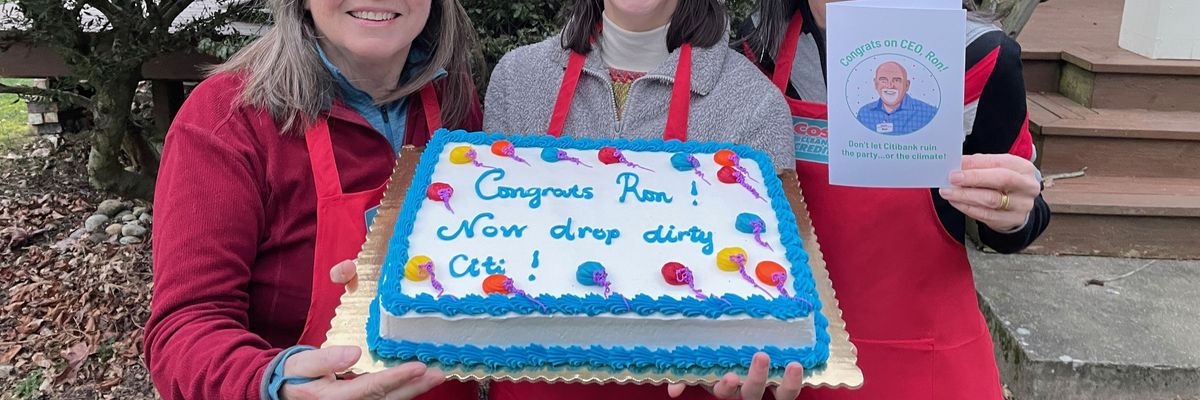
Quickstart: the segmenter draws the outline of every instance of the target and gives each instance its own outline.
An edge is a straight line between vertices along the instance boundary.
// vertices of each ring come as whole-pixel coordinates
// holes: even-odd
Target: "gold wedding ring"
[[[1006,193],[1002,193],[999,206],[997,209],[1001,211],[1008,211],[1010,204],[1010,196]]]

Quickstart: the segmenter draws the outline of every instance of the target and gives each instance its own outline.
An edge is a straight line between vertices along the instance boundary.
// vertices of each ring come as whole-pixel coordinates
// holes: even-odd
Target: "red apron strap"
[[[782,92],[787,93],[787,87],[790,76],[803,26],[803,16],[798,10],[791,18],[783,41],[775,58],[775,67],[772,79],[773,82]]]
[[[342,194],[342,188],[335,159],[326,116],[321,116],[311,128],[304,135],[308,149],[317,197],[324,198]]]
[[[969,104],[979,99],[996,65],[1001,48],[997,46],[982,59],[969,69],[965,75],[964,100],[964,104]]]
[[[552,113],[547,133],[555,137],[561,137],[566,119],[569,113],[580,75],[582,71],[586,57],[585,55],[575,52],[571,52]]]
[[[442,128],[443,124],[441,118],[441,109],[434,83],[431,81],[420,90],[420,97],[430,138],[435,131]]]
[[[672,140],[687,141],[688,133],[688,120],[690,107],[691,85],[692,46],[688,43],[684,43],[680,48],[680,56],[675,76],[665,129],[663,136],[663,140]]]

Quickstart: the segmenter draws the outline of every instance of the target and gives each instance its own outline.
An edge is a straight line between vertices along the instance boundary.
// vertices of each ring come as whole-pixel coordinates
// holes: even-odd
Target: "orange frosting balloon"
[[[755,274],[759,281],[772,286],[776,284],[772,279],[772,275],[778,273],[782,273],[786,275],[786,271],[780,264],[770,261],[761,261],[756,267]]]
[[[512,144],[508,141],[504,140],[498,140],[492,144],[491,148],[491,152],[496,155],[501,156],[507,156],[504,150],[512,148]]]
[[[505,295],[510,294],[504,286],[504,282],[509,278],[502,274],[493,274],[484,279],[482,286],[483,290],[486,294],[503,294]]]
[[[731,166],[735,165],[734,158],[736,158],[736,154],[732,151],[727,149],[717,151],[714,155],[714,161],[718,164],[724,166]]]

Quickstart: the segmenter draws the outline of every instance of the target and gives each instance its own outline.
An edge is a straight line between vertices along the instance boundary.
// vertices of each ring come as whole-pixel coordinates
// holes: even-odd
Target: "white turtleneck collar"
[[[605,15],[603,15],[603,25],[599,46],[601,58],[605,64],[611,68],[628,71],[645,73],[650,71],[664,61],[669,55],[667,48],[666,37],[669,24],[644,32],[634,32],[623,29],[618,26]]]

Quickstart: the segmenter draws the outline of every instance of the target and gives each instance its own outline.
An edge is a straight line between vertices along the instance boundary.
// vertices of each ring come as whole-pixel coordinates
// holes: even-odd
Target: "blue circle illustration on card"
[[[854,116],[865,128],[880,135],[893,136],[907,135],[920,131],[934,119],[941,107],[942,94],[940,84],[931,69],[915,58],[900,54],[886,53],[871,56],[862,60],[849,71],[845,92],[847,105]]]

